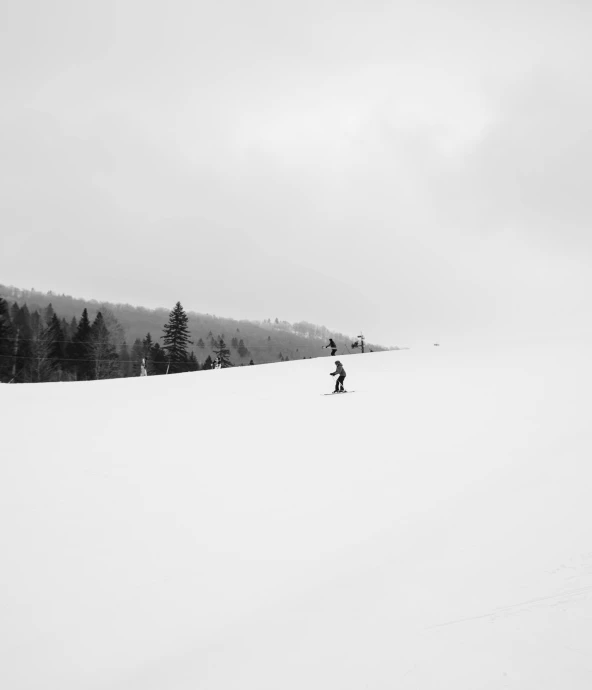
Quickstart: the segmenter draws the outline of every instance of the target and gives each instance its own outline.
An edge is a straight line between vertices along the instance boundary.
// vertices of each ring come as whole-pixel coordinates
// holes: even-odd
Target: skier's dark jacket
[[[340,378],[341,376],[345,377],[346,375],[345,368],[344,370],[343,366],[340,362],[336,362],[336,370],[330,375],[334,375],[337,374]]]

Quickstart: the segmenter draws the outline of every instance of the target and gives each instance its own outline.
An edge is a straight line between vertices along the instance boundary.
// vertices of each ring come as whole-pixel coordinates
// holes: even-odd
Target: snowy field
[[[589,690],[592,686],[592,506],[591,355],[580,346],[515,347],[473,351],[432,347],[341,357],[347,371],[346,387],[355,394],[323,397],[333,386],[331,358],[169,376],[83,383],[0,386],[2,425],[0,500],[0,687],[10,690],[538,690]]]

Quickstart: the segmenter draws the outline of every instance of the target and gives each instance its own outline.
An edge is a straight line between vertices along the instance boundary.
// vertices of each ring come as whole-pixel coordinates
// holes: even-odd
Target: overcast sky
[[[0,5],[0,283],[138,305],[171,307],[179,299],[187,309],[237,318],[307,320],[353,334],[361,329],[375,342],[397,345],[506,333],[542,336],[588,328],[592,269],[592,87],[592,4],[587,0],[487,2],[473,0],[388,2],[375,0],[240,1],[152,0],[21,0]]]

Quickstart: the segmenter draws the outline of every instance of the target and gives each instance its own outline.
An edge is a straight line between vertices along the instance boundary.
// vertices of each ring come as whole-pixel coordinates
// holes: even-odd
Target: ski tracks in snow
[[[551,571],[547,571],[549,575],[562,575],[567,572],[571,573],[568,578],[564,578],[564,582],[572,582],[570,586],[557,593],[537,597],[496,608],[488,612],[460,618],[429,626],[425,629],[431,630],[478,620],[489,619],[491,623],[504,618],[521,615],[543,607],[550,608],[564,606],[586,599],[592,594],[592,551],[575,556]],[[573,586],[577,583],[582,586]]]

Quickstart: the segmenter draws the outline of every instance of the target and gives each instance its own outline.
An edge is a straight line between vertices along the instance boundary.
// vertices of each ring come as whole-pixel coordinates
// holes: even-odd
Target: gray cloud
[[[504,324],[536,329],[550,306],[561,313],[559,293],[575,307],[574,293],[588,290],[591,208],[586,187],[591,149],[590,49],[586,29],[589,9],[548,3],[534,14],[529,2],[480,7],[460,0],[452,5],[426,2],[403,8],[384,3],[303,2],[286,8],[276,3],[170,3],[164,13],[160,3],[53,4],[51,12],[37,3],[13,5],[5,18],[10,31],[4,43],[0,178],[4,192],[0,207],[3,282],[121,301],[167,306],[180,298],[189,308],[239,317],[317,320],[344,331],[365,328],[387,343],[498,329]],[[550,272],[560,280],[552,296],[546,284]],[[562,311],[564,325],[573,316]]]

